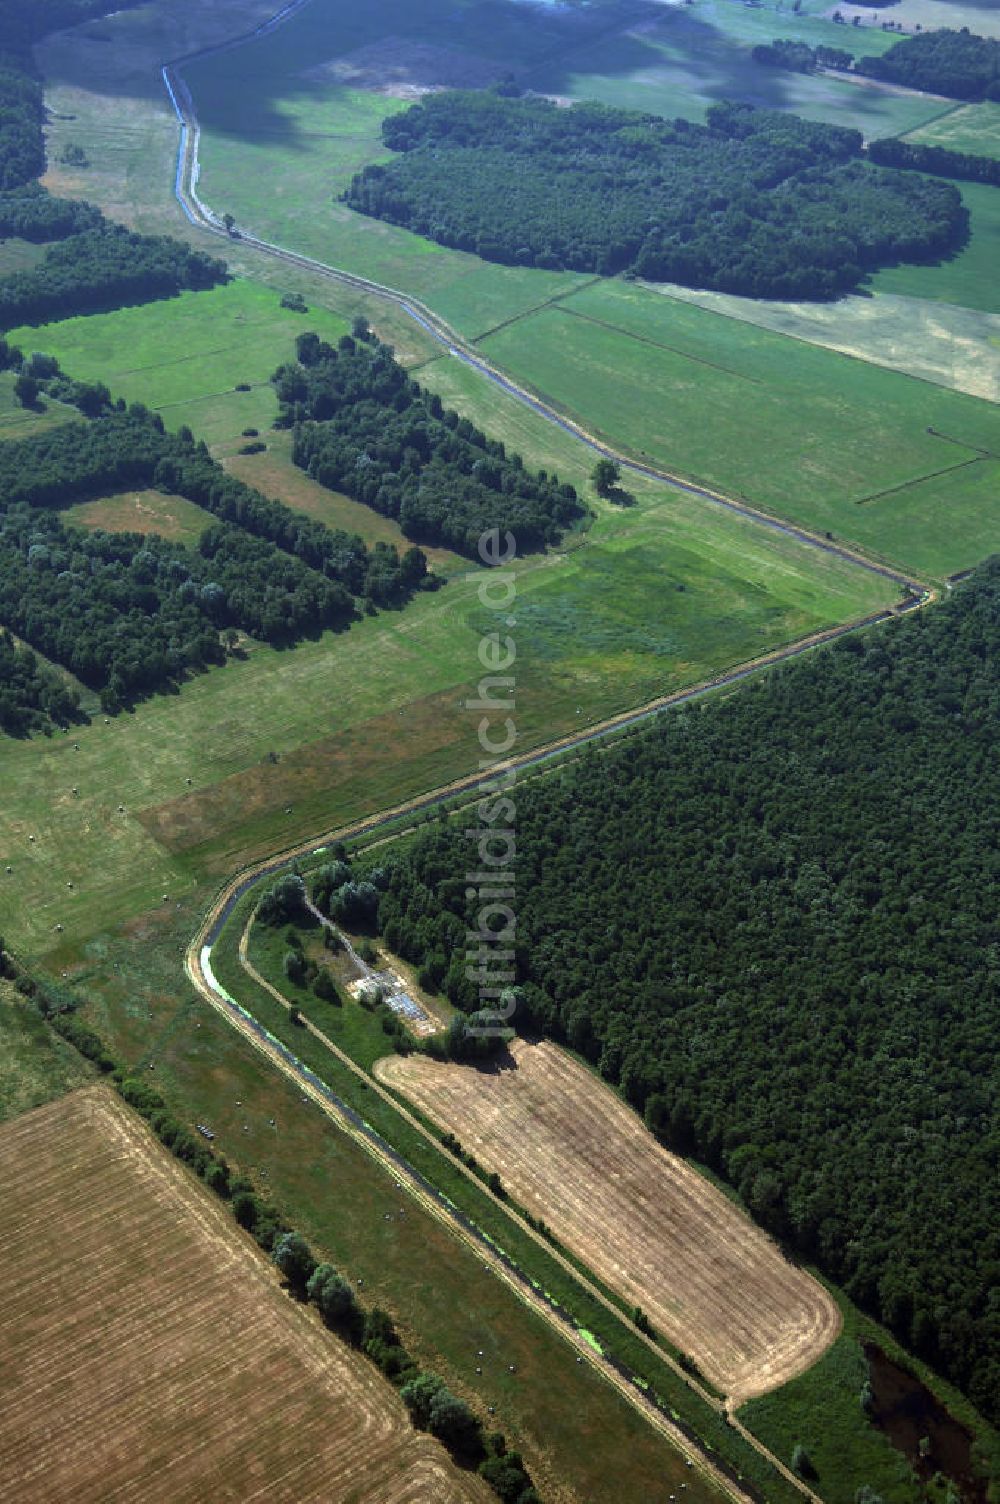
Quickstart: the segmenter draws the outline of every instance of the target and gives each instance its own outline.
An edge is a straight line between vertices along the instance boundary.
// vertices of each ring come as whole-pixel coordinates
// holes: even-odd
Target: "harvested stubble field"
[[[773,1242],[719,1191],[676,1156],[660,1147],[633,1112],[577,1062],[553,1045],[517,1042],[512,1046],[513,1068],[483,1069],[434,1062],[422,1056],[393,1057],[378,1063],[374,1073],[444,1128],[452,1130],[488,1170],[498,1172],[508,1191],[608,1285],[647,1314],[654,1328],[694,1359],[701,1371],[736,1404],[778,1387],[814,1363],[835,1339],[841,1325],[838,1309],[823,1287],[785,1259]]]
[[[282,1291],[273,1270],[219,1204],[155,1141],[145,1126],[105,1087],[95,1085],[15,1119],[0,1132],[0,1170],[8,1231],[0,1258],[5,1297],[0,1333],[5,1360],[0,1376],[0,1500],[28,1504],[44,1500],[109,1501],[278,1500],[377,1504],[486,1503],[490,1492],[476,1478],[459,1473],[436,1442],[413,1431],[401,1403],[368,1362],[326,1332]]]

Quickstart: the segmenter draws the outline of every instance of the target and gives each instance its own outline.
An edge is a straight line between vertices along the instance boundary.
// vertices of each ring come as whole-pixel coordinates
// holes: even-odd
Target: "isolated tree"
[[[305,980],[305,962],[302,953],[295,949],[288,949],[283,959],[283,970],[285,975],[294,985],[302,986]]]
[[[228,234],[232,237],[236,222],[235,218],[230,212],[226,212],[223,216],[223,223]]]
[[[617,486],[621,477],[620,467],[617,463],[606,457],[602,457],[597,462],[592,473],[592,482],[599,495],[606,496]]]
[[[16,378],[14,386],[15,395],[23,407],[30,408],[36,405],[39,393],[39,383],[34,377],[26,373],[22,373]]]
[[[294,1290],[299,1293],[305,1293],[316,1268],[316,1260],[308,1244],[301,1234],[290,1230],[277,1239],[272,1254],[272,1259]]]
[[[358,1335],[361,1327],[361,1315],[351,1286],[328,1262],[315,1266],[305,1289],[309,1299],[314,1302],[327,1325],[347,1331],[350,1336]]]
[[[313,984],[313,990],[316,996],[323,1001],[330,1003],[339,1003],[339,995],[332,977],[327,969],[321,968],[318,973]]]

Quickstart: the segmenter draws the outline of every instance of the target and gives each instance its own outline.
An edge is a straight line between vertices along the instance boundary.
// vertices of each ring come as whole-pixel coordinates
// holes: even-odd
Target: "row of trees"
[[[861,162],[862,138],[858,131],[808,122],[789,114],[730,104],[712,106],[704,126],[591,104],[562,109],[539,99],[451,91],[433,96],[383,122],[384,139],[400,156],[356,175],[344,196],[350,207],[499,263],[641,276],[759,297],[826,298],[856,286],[865,272],[899,260],[924,260],[956,248],[967,234],[967,218],[953,186],[868,167]]]
[[[189,673],[225,662],[222,633],[238,630],[283,646],[329,627],[345,627],[356,613],[351,593],[269,544],[221,523],[208,527],[195,550],[154,536],[85,531],[66,526],[57,514],[16,506],[6,512],[0,534],[0,617],[17,635],[99,692],[106,713],[173,685]]]
[[[357,616],[356,597],[370,608],[401,605],[428,580],[425,555],[414,546],[401,556],[391,544],[378,543],[370,551],[360,537],[326,528],[227,475],[187,430],[168,435],[160,418],[139,405],[112,404],[105,388],[69,383],[49,356],[21,361],[22,372],[38,371],[31,380],[99,412],[91,422],[67,424],[26,440],[0,445],[0,619],[44,654],[100,692],[107,712],[225,660],[222,636],[239,630],[275,644],[288,644],[329,627],[344,628]],[[213,514],[195,549],[140,534],[90,533],[65,524],[57,510],[94,496],[154,485],[185,496]],[[4,729],[33,730],[43,683],[17,660],[6,664]],[[60,720],[70,708],[46,683],[43,697]],[[17,364],[21,355],[0,340],[0,364]]]
[[[226,472],[184,426],[175,434],[166,433],[161,419],[139,404],[112,403],[108,389],[99,384],[74,382],[60,371],[53,357],[35,354],[27,358],[0,338],[0,368],[14,367],[48,394],[100,420],[83,427],[69,424],[28,440],[0,446],[0,510],[14,501],[36,506],[60,507],[125,488],[153,486],[187,498],[223,521],[279,547],[356,595],[383,606],[403,604],[415,589],[431,586],[425,554],[414,546],[400,556],[392,544],[376,543],[370,550],[360,536],[327,526],[267,497]]]
[[[915,170],[956,179],[1000,186],[1000,159],[955,151],[939,146],[913,143],[897,138],[885,138],[872,141],[867,148],[869,159],[878,164],[904,170]]]
[[[964,100],[1000,100],[1000,40],[978,36],[964,27],[959,30],[945,28],[913,35],[897,42],[882,55],[862,58],[857,61],[855,70],[871,77]]]
[[[168,237],[144,236],[104,221],[98,228],[72,234],[50,246],[42,260],[30,270],[14,273],[0,281],[0,328],[43,322],[82,313],[96,312],[173,296],[183,290],[205,289],[229,279],[224,263]]]
[[[399,1390],[415,1426],[436,1436],[462,1466],[474,1467],[504,1504],[542,1504],[519,1453],[508,1449],[503,1432],[485,1433],[480,1420],[465,1401],[454,1395],[437,1375],[421,1369],[404,1347],[389,1313],[377,1307],[364,1310],[349,1280],[329,1263],[319,1261],[303,1236],[291,1228],[279,1210],[244,1177],[234,1174],[227,1161],[175,1117],[163,1096],[145,1080],[130,1075],[125,1065],[114,1057],[97,1034],[77,1017],[78,995],[52,986],[41,986],[7,956],[0,939],[0,975],[7,969],[15,975],[18,987],[56,1031],[115,1083],[122,1098],[146,1119],[163,1144],[230,1206],[235,1220],[268,1253],[296,1298],[313,1302],[327,1327],[361,1350]]]
[[[1000,1313],[990,1295],[1000,1263],[996,1122],[989,1080],[997,1065],[996,1005],[1000,976],[995,900],[995,813],[1000,801],[1000,684],[992,667],[1000,655],[1000,559],[995,559],[938,605],[763,676],[728,699],[681,712],[518,793],[515,1026],[564,1041],[593,1061],[665,1141],[728,1177],[759,1221],[838,1282],[996,1419],[1000,1394]],[[479,1003],[465,972],[466,935],[476,927],[475,897],[467,898],[469,840],[459,822],[433,824],[405,851],[386,859],[379,918],[386,946],[421,966],[435,959],[444,991],[470,1013]]]
[[[817,68],[850,69],[854,61],[853,55],[849,51],[824,45],[814,47],[798,39],[776,39],[769,44],[759,44],[753,47],[751,54],[754,61],[764,66],[805,73],[814,72]]]
[[[529,474],[518,455],[509,455],[501,442],[492,440],[420,388],[397,363],[389,346],[345,336],[336,349],[308,333],[297,340],[299,362],[281,367],[274,378],[282,412],[281,422],[295,427],[293,457],[319,484],[344,492],[398,522],[406,537],[445,545],[476,559],[482,533],[492,529],[514,532],[521,553],[552,543],[584,512],[573,487],[544,472]]]

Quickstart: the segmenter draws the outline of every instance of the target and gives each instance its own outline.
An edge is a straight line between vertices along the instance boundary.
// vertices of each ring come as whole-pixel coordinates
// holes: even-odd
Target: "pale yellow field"
[[[412,1056],[379,1061],[375,1073],[459,1139],[489,1171],[497,1171],[513,1199],[546,1222],[560,1242],[630,1303],[642,1307],[656,1330],[693,1358],[703,1373],[736,1404],[775,1388],[812,1365],[833,1341],[841,1327],[838,1309],[823,1287],[785,1258],[775,1244],[714,1186],[655,1141],[636,1114],[582,1066],[554,1045],[516,1042],[511,1049],[516,1068],[484,1070]]]
[[[290,1504],[484,1504],[494,1496],[479,1479],[459,1471],[436,1441],[413,1430],[401,1401],[368,1361],[324,1330],[315,1317],[282,1290],[276,1272],[222,1206],[158,1144],[144,1124],[104,1086],[93,1086],[21,1116],[0,1129],[0,1182],[4,1187],[4,1237],[0,1244],[0,1278],[5,1294],[0,1318],[0,1500],[5,1504],[112,1504],[192,1504],[196,1501]]]

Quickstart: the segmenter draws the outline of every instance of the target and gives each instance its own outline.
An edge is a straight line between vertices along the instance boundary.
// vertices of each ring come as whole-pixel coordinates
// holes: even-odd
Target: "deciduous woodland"
[[[1000,654],[1000,560],[994,558],[937,608],[857,637],[766,676],[732,696],[670,717],[517,792],[517,1024],[573,1046],[597,1066],[670,1146],[703,1159],[731,1181],[761,1223],[823,1269],[995,1417],[1000,1393],[1000,1314],[988,1299],[1000,1252],[991,1069],[996,1063],[995,1005],[1000,978],[995,896],[1000,690],[992,667]],[[465,876],[475,859],[463,820],[437,824],[388,861],[382,851],[380,923],[385,942],[467,1011],[478,1005],[465,965],[466,936],[478,923]]]
[[[298,363],[284,366],[274,375],[284,426],[295,426],[293,458],[317,482],[345,493],[397,521],[406,536],[425,543],[442,543],[475,559],[484,530],[515,531],[521,553],[558,541],[561,531],[584,513],[574,488],[543,472],[531,475],[518,454],[508,454],[502,442],[492,440],[413,381],[393,357],[392,350],[364,333],[363,338],[343,337],[337,350],[310,334],[298,338]]]
[[[971,100],[1000,99],[1000,41],[970,33],[969,29],[954,30],[945,28],[909,36],[896,43],[883,54],[859,59],[855,65],[856,70],[875,78],[956,98]]]
[[[378,543],[370,551],[359,537],[324,527],[228,476],[187,431],[167,435],[160,420],[137,404],[127,411],[107,410],[87,423],[71,423],[32,439],[0,446],[0,618],[26,641],[99,692],[108,712],[170,686],[189,672],[226,661],[220,633],[238,631],[285,645],[329,627],[345,627],[359,614],[356,599],[383,606],[401,604],[427,581],[425,556],[414,546],[400,558],[394,546]],[[195,548],[136,533],[87,532],[64,522],[57,510],[94,495],[151,483],[186,497],[214,514]],[[8,710],[5,729],[30,730],[49,702],[55,719],[65,719],[66,706],[43,695],[18,658],[0,654],[0,684]]]
[[[400,156],[356,175],[344,197],[349,206],[489,260],[511,264],[637,276],[758,297],[829,298],[856,286],[866,272],[898,261],[932,259],[962,244],[967,225],[959,194],[951,185],[871,167],[861,160],[861,132],[726,102],[710,107],[706,126],[587,103],[563,109],[543,100],[457,91],[434,95],[383,122],[383,137]]]

